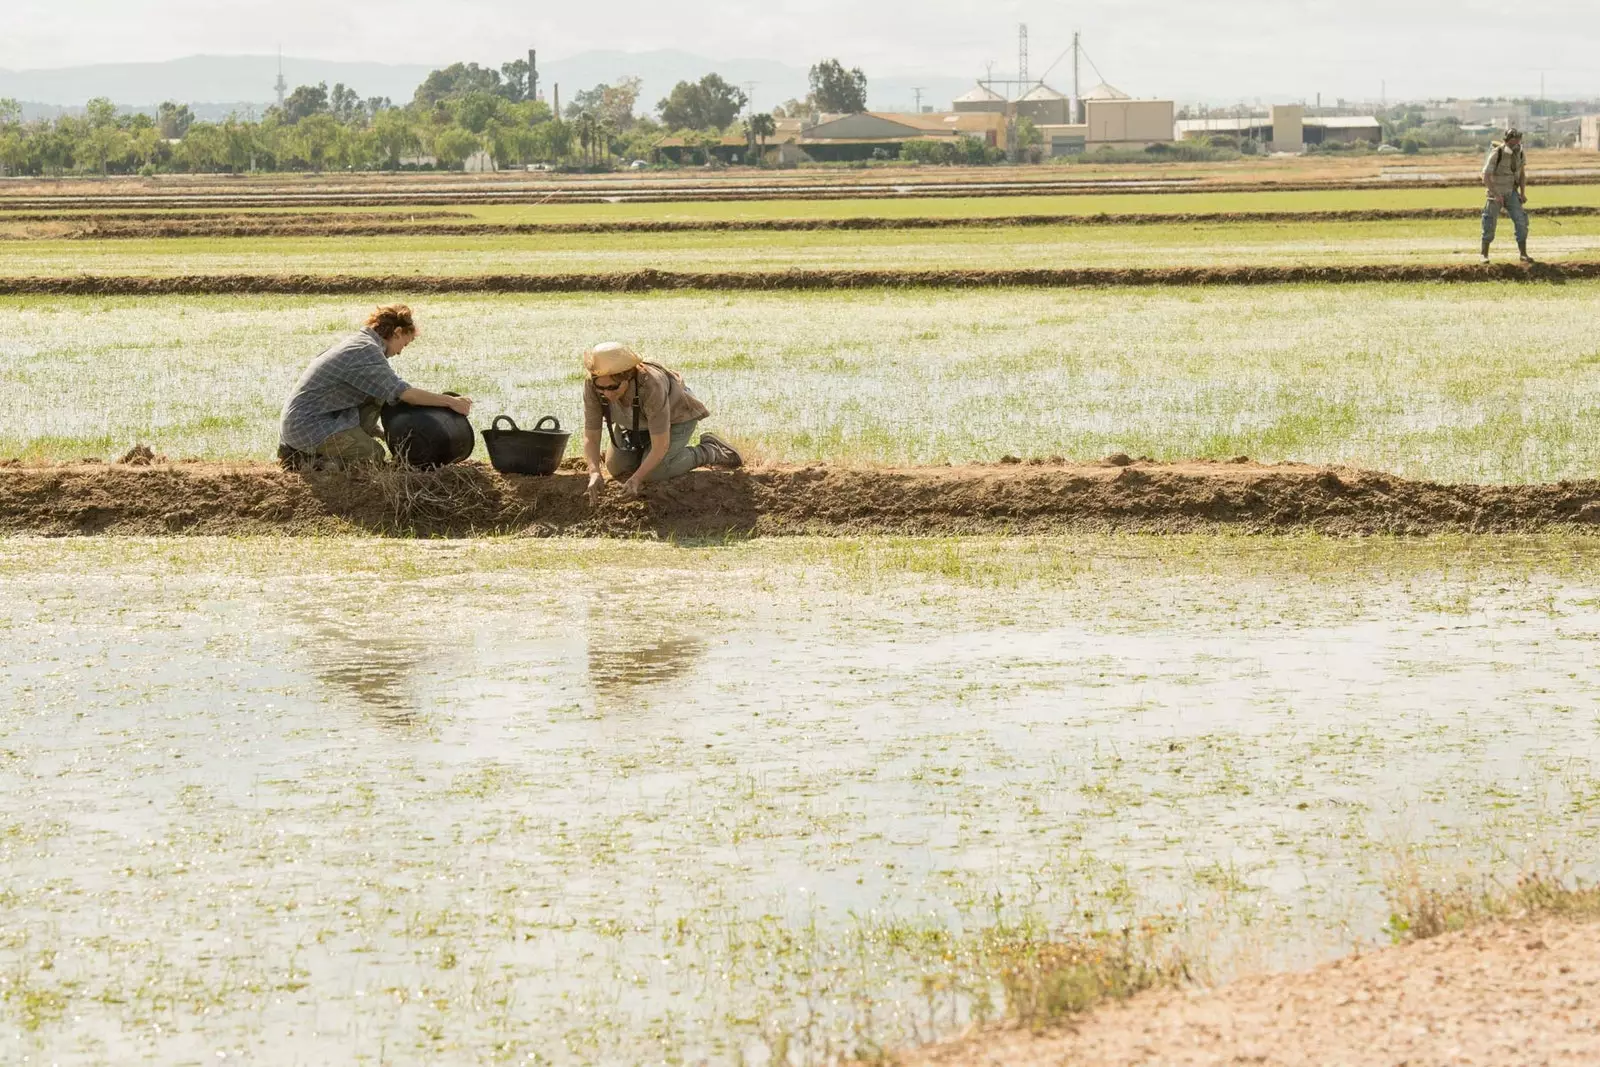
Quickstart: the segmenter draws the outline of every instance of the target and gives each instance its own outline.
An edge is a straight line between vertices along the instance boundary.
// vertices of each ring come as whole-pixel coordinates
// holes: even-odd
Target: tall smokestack
[[[555,83],[554,88],[554,117],[558,122],[561,118],[561,114],[559,88],[559,83]]]
[[[527,97],[530,101],[538,99],[537,51],[531,48],[528,53],[528,82]]]

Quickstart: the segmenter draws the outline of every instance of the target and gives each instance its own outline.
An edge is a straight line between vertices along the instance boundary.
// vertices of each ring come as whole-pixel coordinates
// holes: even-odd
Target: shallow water
[[[1600,552],[1584,541],[1355,542],[1078,538],[955,542],[779,542],[712,548],[580,543],[295,541],[0,541],[0,1058],[7,1062],[760,1062],[784,1046],[795,1063],[943,1033],[967,1018],[971,998],[935,991],[973,979],[913,935],[954,935],[1025,916],[1068,929],[1166,915],[1218,968],[1311,961],[1383,934],[1383,878],[1403,845],[1445,870],[1511,875],[1547,854],[1572,861],[1595,855]]]

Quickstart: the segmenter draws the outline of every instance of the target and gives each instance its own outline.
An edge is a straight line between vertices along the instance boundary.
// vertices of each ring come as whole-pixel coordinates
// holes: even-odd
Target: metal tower
[[[1021,23],[1018,29],[1018,76],[1019,86],[1025,86],[1029,82],[1028,65],[1029,56],[1028,29],[1027,24]]]
[[[283,75],[282,60],[282,50],[280,45],[278,52],[278,73],[275,86],[277,105],[280,110],[284,107],[287,84]]]

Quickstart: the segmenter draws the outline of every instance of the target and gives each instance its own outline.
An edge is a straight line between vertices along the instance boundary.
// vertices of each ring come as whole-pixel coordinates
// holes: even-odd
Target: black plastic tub
[[[482,432],[492,466],[501,473],[537,476],[551,475],[558,469],[566,450],[571,433],[562,429],[556,416],[545,416],[530,430],[521,430],[510,416],[502,415],[494,419],[490,429]],[[501,429],[501,422],[509,424],[509,429]]]

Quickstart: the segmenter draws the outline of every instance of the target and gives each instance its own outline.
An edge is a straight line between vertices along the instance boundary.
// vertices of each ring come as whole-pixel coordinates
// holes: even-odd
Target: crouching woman
[[[603,425],[610,439],[603,466],[612,479],[623,483],[624,498],[637,498],[644,483],[671,480],[699,467],[738,468],[744,463],[736,450],[712,433],[701,434],[697,444],[689,444],[699,422],[709,416],[708,409],[690,391],[678,373],[642,359],[631,347],[612,342],[594,346],[583,358],[588,377],[584,387],[585,436],[584,449],[591,495],[597,493],[602,483],[601,431]]]
[[[450,408],[464,416],[471,413],[471,399],[440,394],[413,387],[399,377],[390,364],[418,335],[411,309],[403,303],[376,307],[360,332],[346,337],[316,357],[303,373],[288,398],[281,418],[279,460],[285,467],[328,466],[337,469],[345,466],[382,463],[387,455],[378,429],[382,406],[399,401],[418,406]]]

